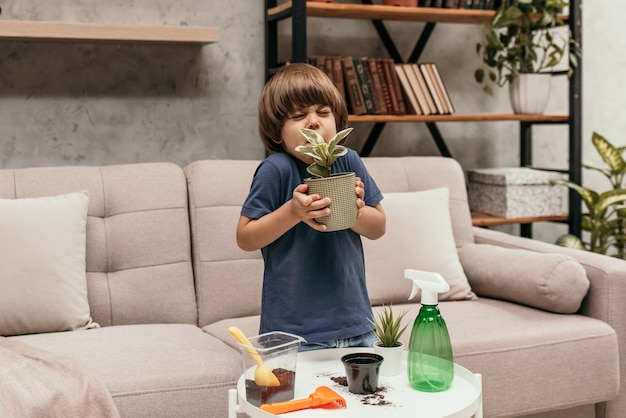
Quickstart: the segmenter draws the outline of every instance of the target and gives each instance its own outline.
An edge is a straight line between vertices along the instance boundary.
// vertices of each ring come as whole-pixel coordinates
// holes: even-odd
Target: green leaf
[[[591,210],[598,201],[599,197],[598,193],[592,190],[585,188],[567,180],[561,179],[557,179],[549,181],[553,185],[563,185],[576,191],[581,197],[589,210]]]
[[[321,165],[316,164],[314,163],[307,167],[307,172],[308,172],[315,177],[329,177],[330,175],[330,169]]]
[[[325,142],[323,137],[320,134],[313,130],[307,128],[303,128],[299,131],[304,135],[308,142],[309,142],[314,145],[317,145]]]
[[[484,79],[484,71],[481,67],[481,69],[477,69],[474,74],[474,76],[475,80],[479,83],[482,83]]]
[[[570,234],[564,234],[559,237],[555,243],[560,246],[582,250],[585,249],[583,244],[581,240],[577,236]]]
[[[592,142],[602,159],[610,168],[615,173],[624,173],[626,167],[626,163],[623,158],[620,151],[613,146],[606,138],[596,132],[593,132],[592,137]]]
[[[610,206],[626,201],[626,189],[618,189],[616,190],[610,190],[599,195],[598,202],[597,200],[596,206],[599,211],[604,211]]]

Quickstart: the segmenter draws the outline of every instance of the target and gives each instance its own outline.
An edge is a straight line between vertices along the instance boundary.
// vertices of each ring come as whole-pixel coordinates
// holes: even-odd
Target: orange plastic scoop
[[[319,406],[332,404],[337,407],[344,408],[347,406],[344,398],[327,386],[321,386],[316,389],[314,393],[310,394],[308,398],[260,405],[260,409],[273,414],[280,414]]]

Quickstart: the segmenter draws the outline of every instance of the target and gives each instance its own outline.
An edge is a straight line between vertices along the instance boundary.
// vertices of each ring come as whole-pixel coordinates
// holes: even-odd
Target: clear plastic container
[[[302,337],[282,332],[271,332],[248,338],[262,360],[264,366],[273,372],[280,382],[280,386],[272,386],[258,385],[255,381],[255,372],[258,366],[255,356],[250,353],[245,345],[239,344],[243,359],[243,366],[246,388],[246,398],[249,403],[256,406],[265,403],[286,401],[294,398],[295,379],[296,375],[297,354],[300,344],[305,341]]]

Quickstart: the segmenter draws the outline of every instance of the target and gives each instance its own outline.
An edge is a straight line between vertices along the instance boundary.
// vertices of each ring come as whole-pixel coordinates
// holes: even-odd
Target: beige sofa
[[[226,417],[228,392],[241,374],[241,357],[225,328],[235,324],[250,336],[258,332],[262,270],[261,254],[243,252],[236,247],[234,231],[241,203],[246,195],[257,161],[212,160],[195,162],[184,168],[167,163],[90,167],[61,167],[0,170],[0,199],[58,195],[85,189],[89,191],[89,216],[87,224],[87,284],[90,315],[100,328],[63,332],[41,333],[9,337],[48,351],[70,357],[100,378],[107,386],[122,417]],[[395,194],[447,187],[454,244],[458,252],[446,268],[460,260],[463,265],[453,298],[466,299],[441,302],[441,310],[449,326],[456,361],[483,376],[485,417],[533,416],[550,417],[626,417],[626,392],[620,391],[626,355],[626,262],[581,251],[575,251],[471,226],[463,171],[454,160],[435,157],[368,158],[366,164],[382,190],[397,199]],[[373,304],[393,303],[395,309],[411,308],[410,318],[417,314],[418,300],[406,304],[407,282],[396,274],[373,274],[379,267],[372,249],[376,242],[367,242],[368,280]],[[533,261],[534,253],[566,254],[557,264],[569,266],[572,277],[578,275],[577,264],[582,267],[584,281],[569,282],[561,276],[554,284],[537,266],[554,265],[554,259]],[[396,227],[386,245],[400,254],[418,233],[407,228],[404,238]],[[497,247],[525,249],[520,253],[497,253]],[[423,219],[422,210],[416,210],[405,221]],[[418,238],[423,242],[439,237],[439,233]],[[403,265],[396,268],[425,268],[420,265]],[[554,313],[549,310],[572,310],[577,313]],[[433,256],[418,253],[416,259]]]

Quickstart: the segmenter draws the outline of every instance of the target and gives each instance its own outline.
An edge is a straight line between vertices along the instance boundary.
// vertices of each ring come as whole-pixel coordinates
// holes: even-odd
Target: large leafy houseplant
[[[563,235],[556,241],[559,245],[583,249],[624,259],[626,252],[626,208],[624,204],[626,200],[626,189],[624,185],[624,180],[626,173],[626,163],[623,154],[626,147],[616,147],[604,137],[595,131],[592,136],[592,143],[606,166],[600,166],[587,162],[583,162],[583,167],[602,173],[609,181],[612,189],[602,192],[598,192],[566,180],[552,180],[552,184],[564,185],[574,190],[580,195],[587,210],[582,216],[582,230],[588,232],[588,239],[582,239],[570,234]]]
[[[559,14],[563,7],[568,6],[568,2],[561,0],[503,0],[501,5],[490,20],[484,23],[486,34],[484,41],[477,43],[476,49],[484,64],[489,68],[486,74],[482,67],[474,72],[475,81],[482,83],[488,80],[501,87],[508,83],[512,83],[522,74],[535,74],[554,67],[561,62],[564,55],[569,51],[569,76],[577,66],[581,51],[580,46],[569,32],[564,36],[550,29],[565,25]],[[487,94],[494,94],[489,84],[485,83],[484,90]]]

